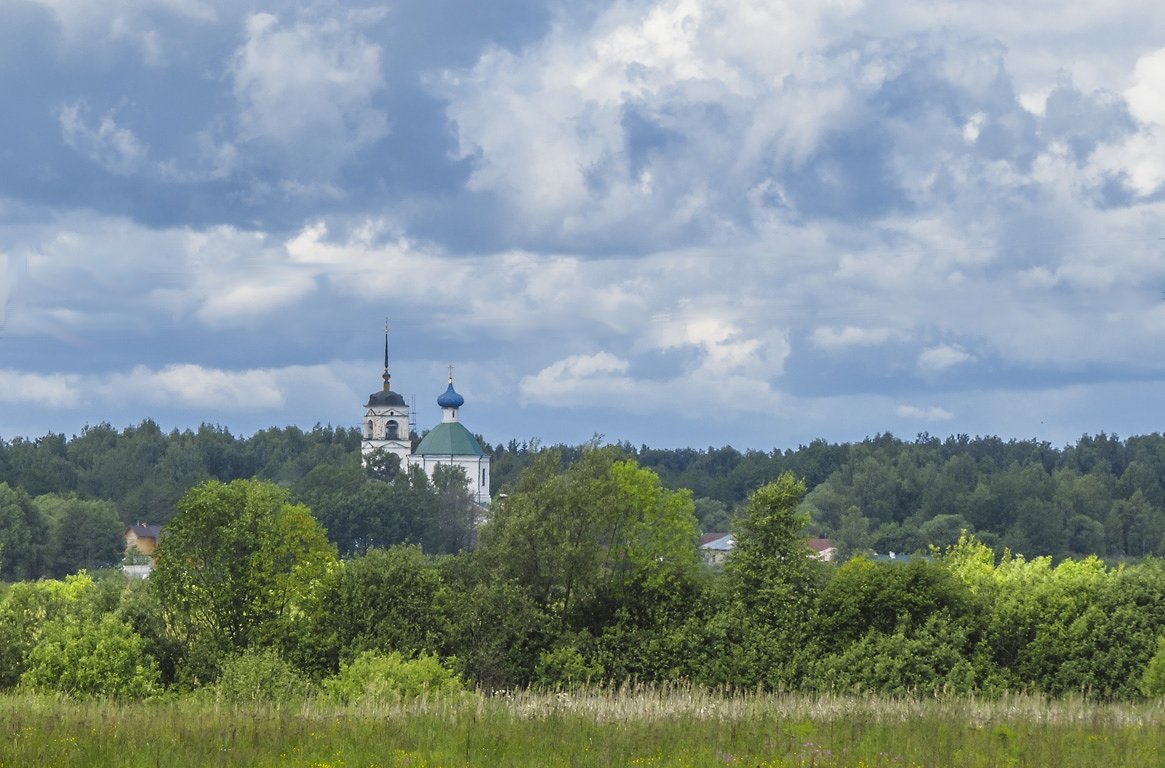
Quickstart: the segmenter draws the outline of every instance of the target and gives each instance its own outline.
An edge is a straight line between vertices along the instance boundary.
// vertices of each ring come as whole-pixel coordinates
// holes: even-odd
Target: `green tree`
[[[0,483],[0,580],[12,581],[38,578],[44,574],[48,534],[47,527],[42,516],[27,494],[22,489],[9,487],[8,483]]]
[[[157,550],[156,567],[149,581],[175,625],[191,640],[198,639],[219,652],[236,652],[255,644],[274,644],[292,633],[293,625],[305,602],[327,572],[335,566],[335,551],[306,507],[289,503],[287,491],[271,483],[257,480],[237,480],[225,485],[211,480],[192,489],[182,498]]]
[[[1158,639],[1154,655],[1146,666],[1140,684],[1140,690],[1145,697],[1156,698],[1165,696],[1165,636]]]
[[[222,664],[222,673],[215,686],[215,691],[219,699],[234,704],[252,704],[262,702],[278,707],[292,701],[301,700],[308,690],[308,684],[295,668],[282,658],[274,648],[250,649],[231,657]]]
[[[472,548],[476,537],[476,525],[480,508],[474,503],[469,490],[469,481],[463,467],[452,465],[439,465],[433,470],[432,485],[436,497],[434,535],[426,543],[427,550],[434,553],[454,553]]]
[[[710,682],[733,685],[779,687],[799,685],[810,660],[805,655],[811,636],[810,625],[823,566],[813,558],[804,533],[806,518],[797,511],[806,488],[789,472],[755,491],[748,500],[734,530],[736,544],[725,564],[726,606],[707,621],[702,644],[709,649],[715,665]]]
[[[368,477],[372,479],[387,482],[394,480],[402,470],[399,456],[391,452],[378,448],[370,453],[365,460],[365,470]]]
[[[870,549],[873,543],[869,522],[857,506],[850,506],[841,516],[839,525],[836,534],[839,559],[844,560],[848,559],[854,555]]]
[[[928,545],[944,549],[956,543],[964,532],[971,530],[970,524],[961,515],[941,514],[929,519],[919,527],[919,532]]]
[[[396,652],[385,654],[367,652],[342,666],[338,674],[324,681],[324,689],[327,695],[343,703],[388,703],[425,697],[449,696],[458,693],[464,689],[461,681],[454,672],[442,664],[436,656],[423,654],[414,659],[409,659]]]
[[[594,610],[598,604],[614,605],[626,596],[629,586],[654,592],[691,576],[698,564],[696,548],[696,521],[690,493],[664,490],[656,473],[641,468],[633,461],[621,460],[619,449],[590,447],[563,472],[559,454],[547,451],[523,474],[516,489],[491,507],[493,518],[481,533],[482,558],[496,571],[520,582],[542,608],[553,608],[562,618],[564,627],[601,620]]]
[[[372,550],[365,555],[341,562],[325,576],[308,615],[313,624],[310,633],[315,641],[306,648],[312,658],[300,659],[301,666],[322,672],[334,673],[341,662],[350,661],[363,651],[400,652],[410,656],[423,652],[435,652],[440,648],[443,638],[443,619],[436,605],[442,582],[440,570],[414,545],[399,545],[386,550]]]
[[[726,503],[717,499],[703,498],[694,499],[694,511],[699,522],[700,530],[705,533],[727,531],[731,523],[732,516]]]
[[[74,497],[66,498],[51,494],[38,497],[33,502],[48,524],[49,534],[47,558],[48,572],[57,578],[78,570],[107,567],[117,564],[123,556],[125,548],[125,529],[112,502],[99,500],[85,500]]]
[[[773,626],[786,625],[804,618],[818,582],[817,569],[803,531],[807,520],[797,509],[805,491],[804,484],[788,472],[777,480],[758,489],[750,496],[734,531],[736,544],[725,565],[725,573],[737,599],[762,621]]]
[[[375,548],[384,548],[403,543],[423,544],[435,549],[437,538],[437,494],[423,471],[416,467],[398,473],[391,482],[369,479],[356,455],[342,462],[320,464],[294,485],[294,498],[310,507],[327,530],[327,534],[344,556],[361,555]]]
[[[11,687],[18,683],[22,674],[27,668],[29,656],[42,640],[46,627],[59,625],[69,620],[76,621],[83,616],[91,616],[106,607],[100,604],[102,596],[91,577],[83,572],[66,577],[63,581],[47,580],[17,582],[7,590],[0,601],[0,688]]]

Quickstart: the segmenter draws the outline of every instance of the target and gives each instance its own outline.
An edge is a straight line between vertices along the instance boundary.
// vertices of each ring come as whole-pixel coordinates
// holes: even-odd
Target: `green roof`
[[[414,452],[414,455],[459,456],[482,456],[486,454],[476,439],[464,426],[457,422],[443,422],[431,430],[422,440]]]

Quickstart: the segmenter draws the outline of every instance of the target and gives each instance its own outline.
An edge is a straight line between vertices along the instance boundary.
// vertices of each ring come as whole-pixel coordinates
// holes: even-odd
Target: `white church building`
[[[452,465],[462,467],[469,482],[470,495],[477,504],[485,505],[490,502],[490,458],[473,435],[459,420],[459,411],[465,399],[455,391],[451,371],[446,391],[437,398],[437,404],[442,410],[442,421],[425,435],[413,450],[410,437],[410,407],[401,395],[391,390],[388,363],[388,341],[386,333],[382,390],[371,394],[366,405],[363,425],[362,454],[365,462],[374,451],[381,450],[397,456],[402,468],[417,466],[431,478],[436,467]]]

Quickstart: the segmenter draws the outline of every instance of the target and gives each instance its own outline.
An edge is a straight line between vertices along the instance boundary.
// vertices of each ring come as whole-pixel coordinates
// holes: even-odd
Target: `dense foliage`
[[[1092,554],[1111,560],[1165,554],[1165,436],[1154,434],[1122,439],[1101,433],[1060,449],[1047,443],[961,435],[943,440],[924,434],[909,442],[885,433],[856,444],[811,443],[795,449],[741,452],[730,447],[669,449],[618,445],[623,456],[656,473],[664,489],[690,489],[701,531],[727,531],[753,490],[789,471],[805,483],[809,532],[836,540],[843,552],[914,552],[954,544],[965,529],[1001,553],[1004,548],[1029,556],[1077,557]],[[270,428],[242,438],[214,425],[166,433],[149,420],[119,431],[107,424],[88,427],[79,435],[49,434],[37,439],[0,439],[0,579],[35,578],[108,565],[110,534],[113,511],[121,523],[166,523],[186,490],[204,480],[265,479],[292,489],[295,500],[310,506],[343,557],[402,542],[422,543],[429,552],[453,552],[473,546],[472,514],[454,476],[430,482],[407,472],[376,473],[360,465],[358,430],[345,428]],[[482,441],[491,456],[492,495],[510,487],[547,452],[534,441],[492,445]],[[555,446],[562,467],[580,459],[586,446]],[[105,508],[71,508],[63,525],[61,500],[106,501]]]
[[[671,467],[658,473],[644,465],[670,454],[595,444],[568,449],[498,448],[499,465],[515,472],[481,522],[465,491],[465,477],[365,468],[344,431],[272,431],[241,441],[211,429],[167,436],[145,425],[119,434],[101,427],[73,440],[4,443],[0,461],[0,576],[15,583],[0,593],[0,688],[128,698],[203,688],[228,701],[270,701],[315,690],[343,699],[407,697],[412,690],[550,688],[632,681],[746,689],[912,693],[1028,691],[1122,699],[1161,695],[1165,617],[1165,562],[1152,556],[1160,500],[1159,438],[1085,438],[1069,449],[988,440],[878,439],[843,448],[818,445],[775,455],[670,452]],[[112,562],[120,507],[156,474],[171,450],[188,452],[186,486],[169,510],[153,576],[146,582],[127,582],[117,572],[34,581]],[[737,545],[723,566],[702,563],[697,546],[702,513],[731,527]],[[805,544],[809,533],[835,535],[845,550],[840,564],[819,563]],[[150,470],[127,468],[124,487],[92,469],[141,452],[154,457]],[[674,488],[677,478],[710,478],[713,466],[728,479],[720,499]],[[202,462],[213,456],[220,467],[262,468],[253,478],[217,477]],[[924,550],[931,555],[885,562],[862,554],[876,549]],[[23,485],[52,468],[74,486]],[[734,496],[743,477],[755,482],[750,493]],[[98,485],[116,495],[95,499]]]

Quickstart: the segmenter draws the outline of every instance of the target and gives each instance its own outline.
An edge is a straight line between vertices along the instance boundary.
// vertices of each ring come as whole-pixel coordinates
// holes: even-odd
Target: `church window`
[[[374,435],[374,428],[372,420],[368,420],[366,427],[366,432],[365,436],[371,439]]]
[[[399,439],[399,427],[397,421],[389,421],[386,425],[386,439]]]

